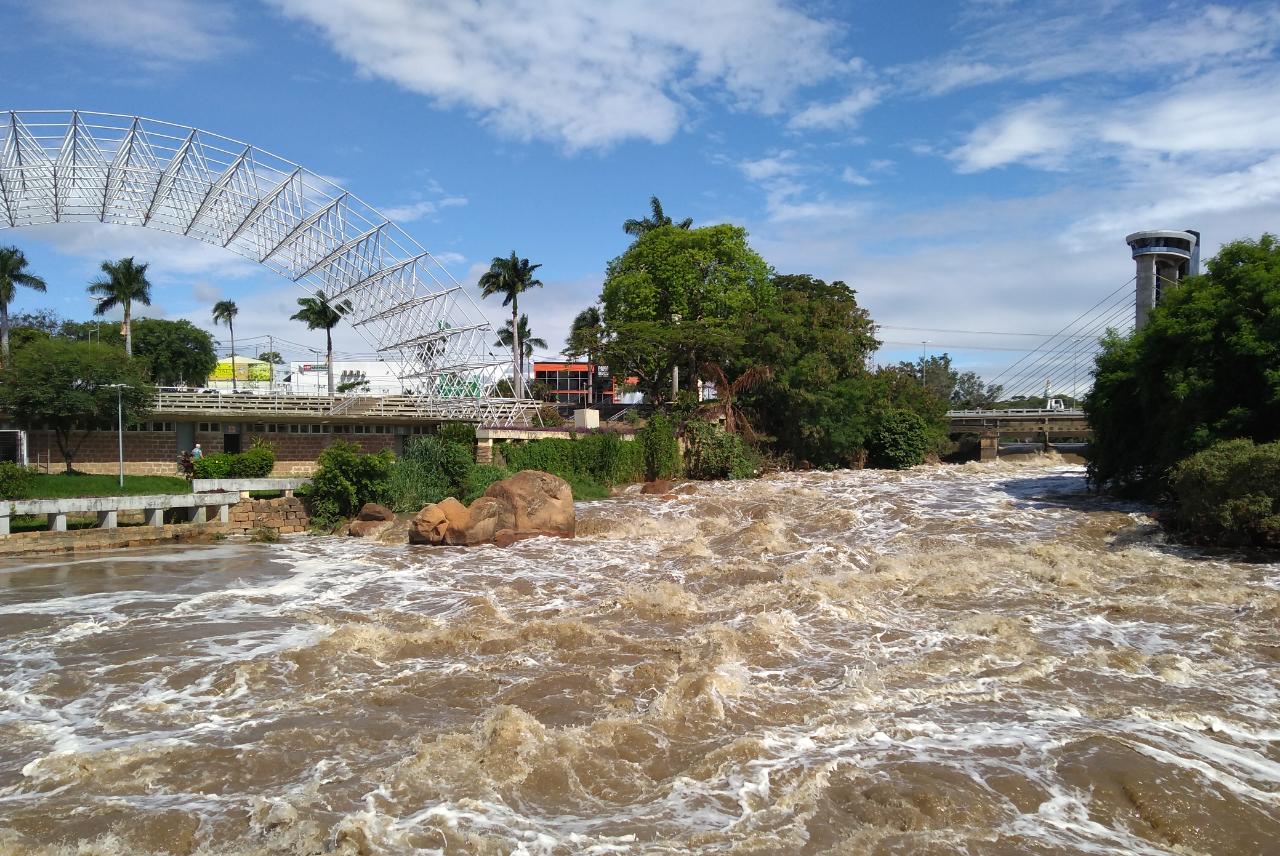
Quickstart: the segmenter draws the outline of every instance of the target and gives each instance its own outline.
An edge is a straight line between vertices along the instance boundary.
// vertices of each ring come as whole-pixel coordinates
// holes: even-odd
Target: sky
[[[11,109],[76,109],[138,115],[189,125],[250,143],[327,176],[389,217],[441,260],[496,326],[507,316],[497,300],[481,301],[476,282],[493,257],[514,251],[538,264],[543,286],[520,301],[549,357],[559,353],[573,315],[597,299],[607,263],[628,247],[622,221],[645,215],[654,194],[673,218],[745,226],[752,246],[778,271],[846,281],[881,326],[882,363],[946,350],[959,368],[994,377],[1042,335],[1058,330],[1134,275],[1124,235],[1143,229],[1198,229],[1209,257],[1221,243],[1280,229],[1280,4],[978,0],[943,2],[732,0],[617,2],[610,0],[269,0],[243,3],[214,0],[0,0],[8,34],[0,43],[0,78]],[[211,330],[211,304],[227,297],[241,305],[237,339],[271,335],[288,358],[303,359],[324,341],[291,320],[299,287],[225,250],[150,229],[64,224],[11,230],[0,241],[19,245],[50,286],[47,295],[20,290],[13,312],[50,307],[66,318],[85,319],[93,307],[84,290],[103,259],[133,256],[152,265],[153,317],[187,318]],[[353,329],[337,329],[336,348],[352,358],[372,350]]]

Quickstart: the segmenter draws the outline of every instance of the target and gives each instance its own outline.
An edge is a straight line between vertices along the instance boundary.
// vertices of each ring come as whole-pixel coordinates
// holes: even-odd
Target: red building
[[[533,362],[533,383],[544,385],[552,402],[556,404],[571,405],[594,403],[619,403],[619,396],[607,367],[584,362]],[[594,367],[596,393],[595,397],[588,397]],[[637,379],[629,377],[628,384],[634,384]]]

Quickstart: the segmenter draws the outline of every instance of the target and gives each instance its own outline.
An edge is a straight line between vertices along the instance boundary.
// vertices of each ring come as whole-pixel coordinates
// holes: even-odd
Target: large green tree
[[[289,318],[304,323],[311,330],[323,329],[326,334],[326,358],[328,377],[328,394],[332,397],[335,393],[333,362],[332,329],[353,308],[350,300],[342,300],[331,304],[326,298],[323,291],[317,290],[314,297],[297,298],[300,309]]]
[[[829,283],[809,275],[782,275],[774,278],[775,299],[747,317],[743,346],[730,373],[737,375],[759,364],[773,367],[772,376],[740,397],[742,406],[757,430],[773,437],[776,449],[796,461],[822,465],[847,465],[858,460],[875,419],[875,391],[866,367],[867,357],[879,347],[869,313],[857,303],[856,292],[840,280]]]
[[[1229,242],[1206,266],[1208,271],[1165,290],[1146,327],[1128,336],[1109,334],[1096,361],[1095,384],[1083,402],[1094,434],[1089,474],[1094,483],[1154,496],[1162,493],[1173,464],[1221,439],[1249,438],[1260,444],[1280,439],[1280,241],[1266,233],[1260,239]]]
[[[42,278],[27,271],[28,261],[22,251],[14,246],[0,247],[0,354],[7,361],[10,351],[10,323],[9,308],[16,295],[17,286],[24,286],[43,293],[46,289],[46,283]]]
[[[228,328],[231,341],[231,368],[233,391],[238,389],[236,377],[236,363],[234,325],[234,320],[238,313],[238,308],[234,301],[228,300],[222,300],[215,303],[212,309],[212,321],[216,324],[225,324]]]
[[[615,376],[637,375],[642,390],[653,402],[666,400],[669,379],[676,365],[687,371],[685,379],[692,384],[702,363],[723,363],[742,341],[742,319],[772,302],[773,292],[768,264],[748,246],[745,229],[725,224],[688,230],[669,225],[647,230],[620,256],[609,263],[602,296],[606,337],[602,351]]]
[[[71,472],[75,455],[90,431],[115,428],[117,424],[117,395],[123,407],[123,417],[126,425],[145,417],[154,400],[154,389],[147,380],[142,364],[110,345],[57,339],[31,341],[16,351],[0,375],[0,407],[12,421],[27,430],[46,428],[53,431],[56,443],[64,459],[67,472]],[[112,384],[125,384],[118,391]]]
[[[624,232],[630,235],[639,236],[658,228],[665,226],[673,226],[677,228],[687,230],[691,228],[693,222],[692,218],[687,218],[677,223],[670,217],[666,215],[657,196],[650,197],[650,214],[641,219],[631,218],[625,220],[623,226]]]
[[[542,287],[543,283],[533,275],[541,264],[531,264],[528,258],[521,259],[513,249],[509,257],[494,257],[488,270],[479,279],[483,297],[498,295],[503,297],[502,306],[511,305],[511,325],[516,334],[511,341],[513,360],[512,388],[517,397],[523,397],[523,378],[521,374],[522,361],[518,322],[518,299],[521,294],[535,287]]]
[[[163,386],[202,385],[216,367],[217,358],[212,335],[183,318],[178,320],[140,318],[133,320],[134,357],[148,372],[153,383]],[[62,321],[54,334],[79,341],[93,341],[123,349],[124,340],[117,326],[94,321],[84,322]]]
[[[101,270],[106,275],[90,283],[87,290],[98,299],[94,314],[103,315],[118,306],[122,309],[126,354],[133,356],[133,344],[131,320],[133,304],[151,305],[151,285],[146,275],[149,264],[137,264],[132,256],[114,261],[102,261]]]

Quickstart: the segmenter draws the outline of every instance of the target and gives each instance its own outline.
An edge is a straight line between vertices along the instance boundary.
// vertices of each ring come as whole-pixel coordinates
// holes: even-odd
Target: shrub
[[[1195,539],[1228,546],[1280,546],[1280,442],[1256,445],[1250,439],[1235,439],[1218,443],[1179,462],[1172,470],[1171,485],[1177,501],[1175,526]]]
[[[193,473],[195,478],[206,479],[251,478],[262,478],[269,477],[274,468],[275,456],[273,449],[265,443],[256,442],[249,450],[239,453],[218,453],[208,454],[193,462]]]
[[[465,503],[469,504],[484,494],[485,490],[492,484],[509,477],[512,473],[504,467],[488,464],[478,464],[472,469],[465,486],[465,496],[461,498]]]
[[[685,424],[685,437],[687,448],[685,459],[685,472],[688,477],[702,480],[751,478],[755,475],[759,461],[738,434],[727,433],[719,426],[703,420],[692,420]]]
[[[393,461],[391,453],[385,450],[375,454],[364,454],[358,445],[349,442],[337,441],[324,450],[317,459],[319,466],[306,493],[312,524],[317,528],[329,528],[341,520],[353,516],[364,503],[387,501],[388,477]]]
[[[441,439],[459,444],[473,451],[476,443],[476,428],[474,424],[461,422],[448,422],[438,426],[436,436]]]
[[[669,478],[679,474],[680,468],[680,451],[673,427],[669,419],[660,413],[655,413],[650,418],[645,427],[638,432],[636,443],[641,443],[645,479],[650,481],[660,478]]]
[[[471,450],[467,446],[444,439],[437,435],[424,435],[413,439],[408,443],[403,456],[392,465],[388,481],[388,491],[392,508],[397,511],[415,511],[430,503],[435,503],[449,496],[460,498],[466,494],[470,477],[475,466]]]
[[[549,404],[544,404],[539,407],[538,415],[543,425],[547,427],[557,427],[565,424],[569,421],[563,417],[555,407]]]
[[[871,432],[867,442],[868,462],[872,467],[892,469],[904,469],[922,463],[931,445],[931,435],[929,423],[915,412],[907,410],[890,410],[881,415],[876,426]]]
[[[533,469],[551,473],[564,479],[573,486],[575,499],[593,499],[609,495],[609,486],[637,481],[644,476],[643,449],[638,441],[624,441],[615,432],[600,432],[576,437],[572,439],[550,438],[523,443],[504,443],[499,446],[499,452],[511,471]]]
[[[230,478],[232,463],[232,455],[224,453],[207,454],[193,462],[193,473],[195,478],[204,479],[221,479]]]
[[[272,447],[264,443],[255,443],[249,450],[231,456],[230,469],[230,478],[265,478],[270,476],[274,468],[275,462],[275,455]]]
[[[0,461],[0,498],[9,499],[21,499],[29,497],[34,485],[36,475],[34,471],[9,461]]]

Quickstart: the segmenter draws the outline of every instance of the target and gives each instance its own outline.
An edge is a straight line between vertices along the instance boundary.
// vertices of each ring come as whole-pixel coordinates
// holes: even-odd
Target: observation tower
[[[1176,285],[1183,277],[1199,274],[1200,234],[1195,230],[1175,231],[1152,230],[1136,232],[1126,237],[1136,264],[1135,328],[1140,329],[1144,326],[1153,307],[1158,303],[1165,288]]]

